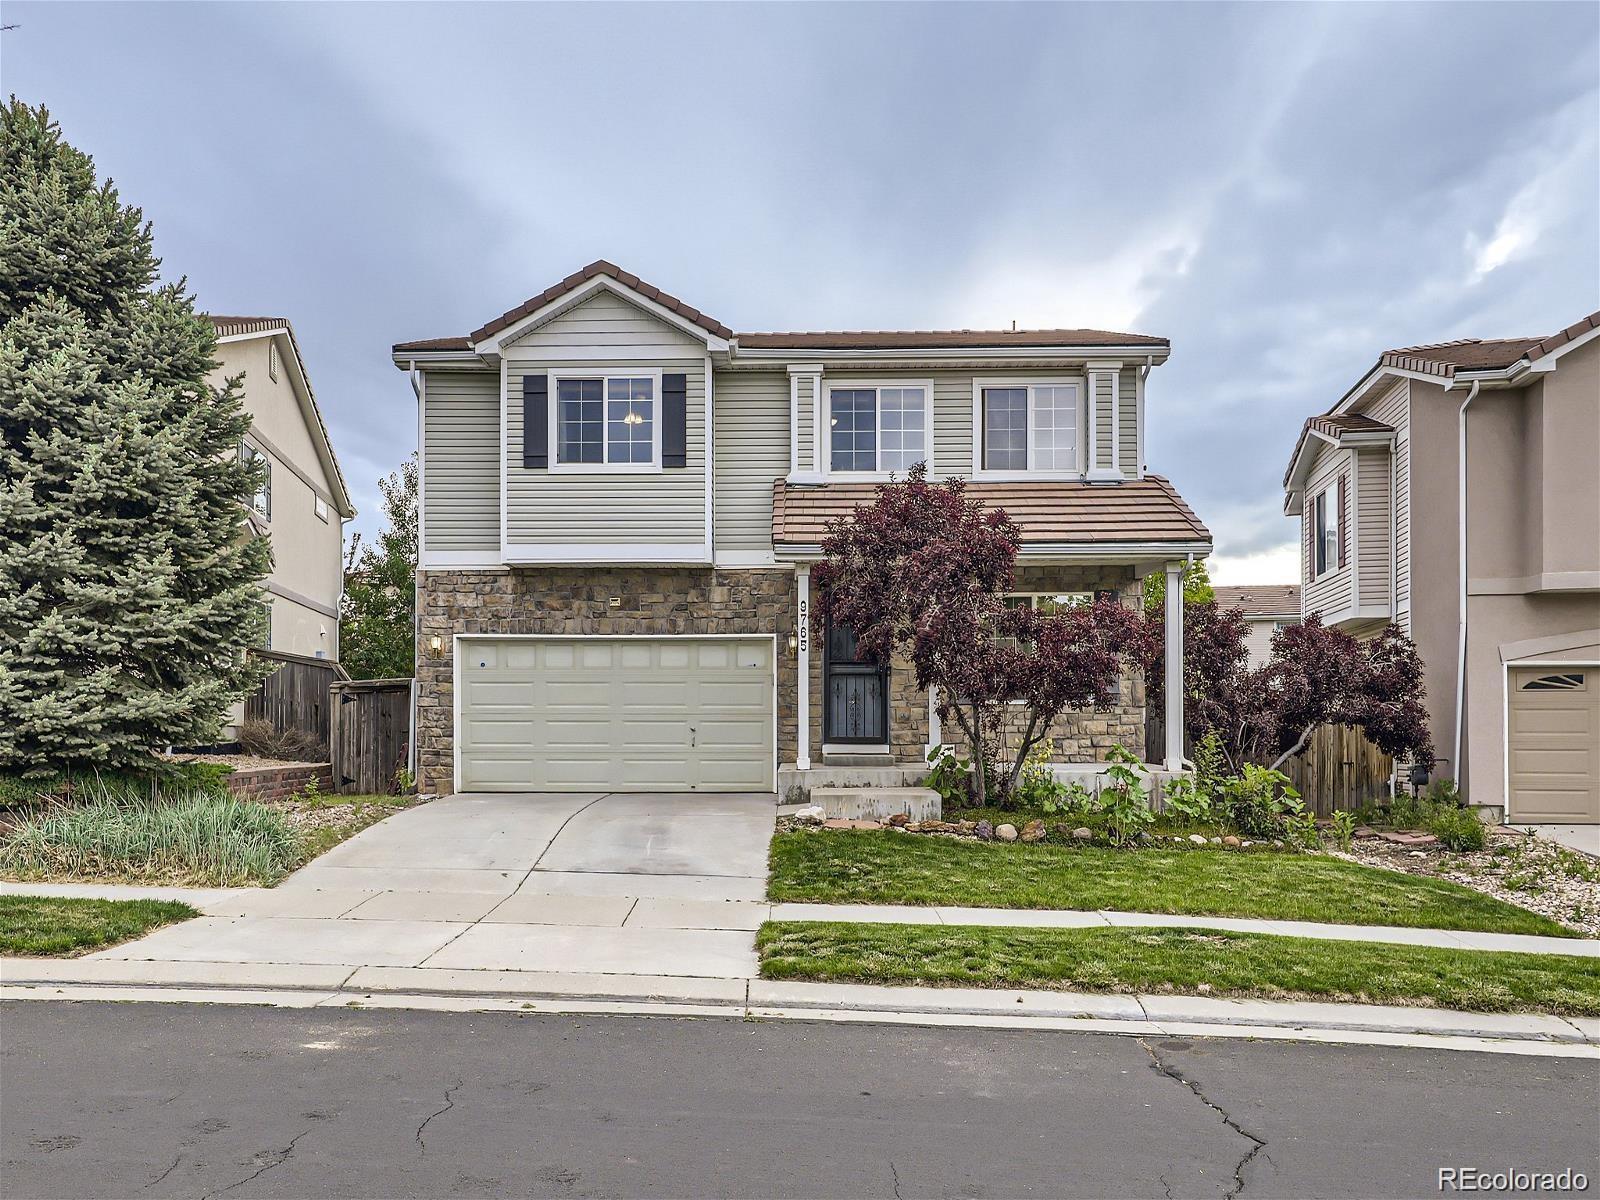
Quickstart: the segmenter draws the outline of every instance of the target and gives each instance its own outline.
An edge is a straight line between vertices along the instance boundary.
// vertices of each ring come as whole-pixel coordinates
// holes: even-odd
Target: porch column
[[[1181,770],[1184,743],[1183,666],[1183,562],[1168,562],[1165,567],[1164,723],[1165,729],[1165,769]]]
[[[800,770],[810,770],[808,733],[809,725],[809,666],[810,644],[809,626],[810,604],[810,566],[804,564],[797,566],[797,626],[796,630],[798,679],[797,684],[797,722],[796,767]]]
[[[937,687],[929,687],[928,692],[928,741],[925,747],[925,753],[931,753],[934,746],[940,744],[942,740],[942,733],[938,710]]]

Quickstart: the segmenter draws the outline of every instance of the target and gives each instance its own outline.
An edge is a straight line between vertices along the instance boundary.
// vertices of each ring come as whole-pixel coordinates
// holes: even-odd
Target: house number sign
[[[805,655],[809,653],[809,597],[804,597],[799,600],[799,617],[797,634],[799,654]]]

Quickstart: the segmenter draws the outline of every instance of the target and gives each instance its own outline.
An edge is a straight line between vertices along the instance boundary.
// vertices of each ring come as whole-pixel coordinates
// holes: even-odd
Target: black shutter
[[[686,396],[686,374],[668,374],[662,376],[662,428],[661,432],[662,466],[666,468],[685,468],[687,463]]]
[[[524,375],[523,383],[523,468],[528,469],[547,469],[549,464],[548,431],[548,379],[544,373]]]

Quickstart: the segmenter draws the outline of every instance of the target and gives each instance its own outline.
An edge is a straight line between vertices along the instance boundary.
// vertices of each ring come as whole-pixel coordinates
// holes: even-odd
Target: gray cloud
[[[377,508],[376,480],[414,446],[412,398],[385,353],[395,339],[466,331],[594,257],[609,256],[740,329],[1028,324],[1123,326],[1170,336],[1175,354],[1151,379],[1149,461],[1176,479],[1232,557],[1270,549],[1294,537],[1279,511],[1278,479],[1301,419],[1333,402],[1383,348],[1410,342],[1553,331],[1600,304],[1600,156],[1596,144],[1600,18],[1590,5],[748,5],[47,5],[9,2],[4,46],[7,90],[53,107],[66,129],[155,221],[159,249],[213,310],[283,314],[293,318],[367,529]]]

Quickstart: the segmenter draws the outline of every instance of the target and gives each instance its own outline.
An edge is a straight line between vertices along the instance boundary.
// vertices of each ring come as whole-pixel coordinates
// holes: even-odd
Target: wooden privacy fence
[[[280,651],[255,649],[249,652],[256,657],[279,664],[274,673],[265,679],[245,702],[245,720],[262,719],[278,730],[297,729],[326,744],[329,738],[329,686],[335,682],[349,679],[348,674],[340,664],[334,661]]]
[[[372,680],[340,680],[329,685],[330,721],[328,735],[335,788],[342,793],[383,794],[395,791],[397,775],[406,765],[412,683],[410,677]]]
[[[1317,728],[1305,753],[1286,762],[1283,769],[1302,796],[1308,809],[1320,816],[1327,816],[1337,810],[1353,810],[1365,804],[1386,802],[1390,795],[1394,760],[1371,743],[1359,729],[1328,725]]]

